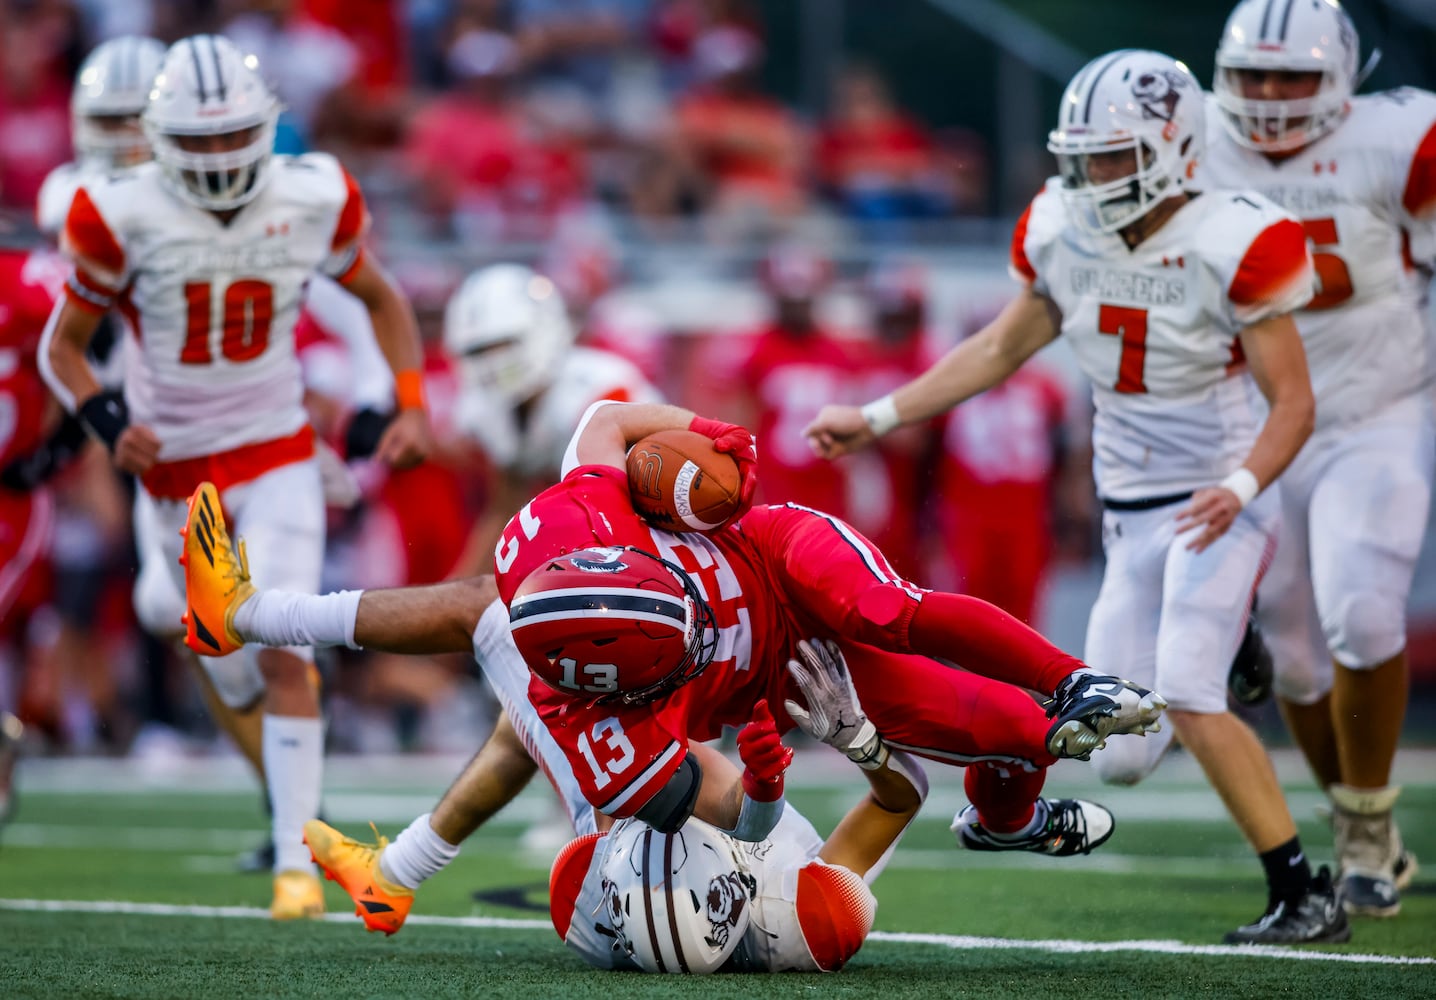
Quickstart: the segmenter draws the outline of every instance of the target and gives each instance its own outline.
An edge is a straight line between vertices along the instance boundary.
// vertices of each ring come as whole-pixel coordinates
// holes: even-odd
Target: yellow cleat
[[[197,653],[213,657],[226,656],[246,644],[233,628],[235,610],[256,592],[249,575],[244,544],[240,541],[237,554],[227,531],[216,488],[209,481],[201,484],[189,500],[186,525],[179,531],[184,542],[179,564],[184,566],[187,611],[181,619],[186,628],[185,644]]]
[[[375,832],[377,844],[363,843],[347,837],[317,818],[304,825],[304,841],[310,847],[312,859],[322,868],[327,878],[338,883],[356,904],[356,912],[370,932],[381,931],[390,936],[401,928],[414,902],[414,890],[396,885],[384,877],[378,866],[378,860],[389,841]]]
[[[271,907],[271,917],[276,920],[289,920],[320,917],[324,912],[324,899],[322,883],[314,873],[298,870],[287,870],[277,873],[274,879],[274,895]]]

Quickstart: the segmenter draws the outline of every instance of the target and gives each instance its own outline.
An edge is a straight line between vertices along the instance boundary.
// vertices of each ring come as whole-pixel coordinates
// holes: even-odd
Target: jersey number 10
[[[273,290],[271,284],[257,279],[245,278],[234,281],[224,289],[222,304],[220,351],[227,360],[238,363],[255,359],[263,353],[268,345],[273,312]],[[211,332],[213,328],[212,285],[206,281],[185,284],[184,291],[187,304],[187,326],[185,342],[179,358],[182,364],[205,365],[213,362]]]

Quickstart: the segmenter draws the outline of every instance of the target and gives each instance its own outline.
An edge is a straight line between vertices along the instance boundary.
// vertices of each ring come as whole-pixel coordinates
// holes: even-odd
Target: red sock
[[[1014,766],[1007,767],[986,763],[978,763],[967,766],[964,781],[966,794],[978,813],[979,822],[989,831],[1000,834],[1010,834],[1022,829],[1033,817],[1035,803],[1045,783],[1046,768],[1030,773]]]
[[[1059,649],[1030,627],[993,605],[969,596],[938,592],[924,594],[908,630],[913,652],[954,662],[968,670],[1050,695],[1062,679],[1083,665],[1081,661]]]

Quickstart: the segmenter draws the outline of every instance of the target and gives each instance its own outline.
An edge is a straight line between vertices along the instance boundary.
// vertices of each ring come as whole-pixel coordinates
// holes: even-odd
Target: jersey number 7
[[[1144,380],[1144,372],[1148,326],[1148,310],[1105,304],[1099,306],[1098,325],[1099,333],[1119,336],[1121,345],[1118,378],[1113,388],[1119,393],[1138,394],[1147,392]]]
[[[253,360],[267,349],[273,313],[273,290],[271,285],[259,279],[243,278],[229,284],[223,294],[222,303],[220,351],[227,360],[238,363]],[[211,282],[195,282],[184,285],[187,308],[187,332],[180,358],[182,364],[205,365],[213,362],[211,331],[214,326]]]

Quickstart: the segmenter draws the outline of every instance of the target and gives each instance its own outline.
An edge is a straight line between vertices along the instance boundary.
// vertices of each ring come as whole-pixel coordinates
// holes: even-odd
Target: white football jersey
[[[517,412],[480,391],[465,391],[458,404],[456,424],[459,431],[474,441],[496,466],[518,476],[558,479],[566,448],[585,411],[593,403],[603,399],[646,403],[663,401],[659,393],[630,362],[613,353],[586,347],[573,347],[563,356],[555,379],[539,396],[522,425]]]
[[[1186,492],[1217,483],[1246,457],[1261,425],[1261,397],[1245,367],[1237,335],[1244,327],[1302,306],[1311,296],[1314,272],[1299,226],[1276,206],[1254,192],[1214,192],[1195,197],[1133,251],[1115,234],[1094,237],[1071,223],[1060,195],[1060,181],[1053,178],[1020,220],[1012,242],[1012,270],[1038,293],[1053,300],[1061,312],[1061,331],[1094,389],[1094,471],[1099,494],[1104,498],[1134,500]]]
[[[64,225],[75,192],[82,186],[104,177],[108,171],[95,164],[77,161],[63,164],[55,168],[47,175],[37,196],[36,209],[36,223],[41,232],[53,237],[58,237]]]
[[[105,309],[113,298],[129,322],[136,347],[126,378],[125,393],[133,422],[151,427],[162,441],[161,462],[212,454],[297,433],[305,425],[300,367],[294,350],[293,329],[307,282],[316,271],[342,278],[357,264],[367,217],[361,192],[337,161],[326,153],[273,158],[264,188],[227,223],[171,193],[157,164],[146,164],[86,183],[75,196],[61,241],[78,265],[68,289],[74,301]]]
[[[1431,373],[1431,350],[1424,323],[1424,297],[1430,274],[1415,265],[1431,261],[1436,214],[1436,95],[1410,88],[1352,98],[1348,117],[1330,134],[1279,162],[1238,144],[1226,133],[1215,105],[1209,110],[1207,149],[1199,177],[1215,188],[1249,188],[1261,193],[1299,219],[1310,241],[1319,283],[1317,294],[1296,319],[1307,353],[1316,398],[1318,428],[1355,421],[1420,389]]]

